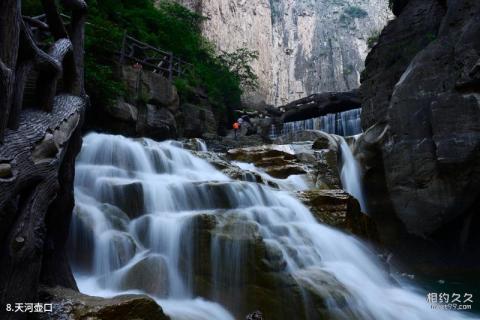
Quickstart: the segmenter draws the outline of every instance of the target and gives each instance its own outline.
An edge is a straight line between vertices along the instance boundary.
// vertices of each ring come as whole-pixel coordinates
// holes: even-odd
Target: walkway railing
[[[129,35],[125,32],[123,37],[122,44],[120,51],[115,53],[119,60],[120,64],[135,63],[142,65],[143,69],[149,70],[160,74],[171,81],[192,69],[191,64],[175,56],[172,52],[163,50],[143,42]],[[34,37],[39,46],[43,45],[45,40],[50,36],[45,14],[34,17],[23,17],[29,25]],[[67,27],[71,19],[68,15],[60,14],[64,20]],[[92,24],[87,24],[94,27],[98,27]]]
[[[163,75],[171,81],[175,78],[182,75],[192,67],[192,65],[174,56],[172,52],[162,50],[140,41],[130,36],[125,33],[123,39],[122,46],[119,59],[121,64],[132,63],[138,63],[144,68]]]

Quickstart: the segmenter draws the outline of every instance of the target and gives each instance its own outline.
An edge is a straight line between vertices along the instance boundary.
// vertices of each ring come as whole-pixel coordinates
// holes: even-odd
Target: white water
[[[281,179],[275,178],[269,175],[262,169],[255,166],[254,164],[234,161],[233,164],[236,165],[242,169],[257,173],[266,181],[271,181],[277,184],[280,190],[291,191],[300,191],[307,190],[312,188],[313,184],[308,178],[305,174],[301,175],[290,175],[285,179]]]
[[[180,243],[186,242],[189,249],[195,248],[191,238],[192,227],[188,222],[201,213],[235,219],[256,225],[265,243],[281,250],[287,269],[299,283],[308,283],[325,295],[325,289],[315,279],[324,272],[331,274],[347,288],[348,308],[339,309],[331,303],[332,318],[345,319],[357,318],[362,319],[422,320],[467,319],[463,314],[433,310],[427,303],[424,296],[393,284],[378,262],[374,253],[357,239],[317,223],[309,210],[287,193],[249,182],[232,181],[202,160],[168,142],[158,143],[148,140],[132,140],[117,136],[91,134],[86,136],[76,169],[75,195],[77,206],[72,225],[71,251],[79,254],[88,236],[87,228],[91,226],[92,250],[85,250],[86,255],[74,256],[73,261],[76,277],[81,291],[95,295],[109,296],[123,292],[143,292],[157,283],[151,278],[134,288],[125,289],[120,286],[134,265],[146,257],[156,260],[164,272],[155,272],[162,280],[161,292],[151,293],[173,319],[188,320],[230,320],[234,317],[218,304],[196,298],[189,283],[192,273],[179,271],[180,259],[189,257],[180,253]],[[241,275],[244,264],[241,245],[234,242],[232,247],[226,248],[214,239],[212,246],[213,284],[227,274],[233,286]],[[121,189],[133,182],[143,187],[142,205],[138,217],[130,220],[120,213],[113,214],[106,203],[123,207],[137,203],[131,193]],[[86,219],[91,223],[81,227],[81,219]],[[92,260],[91,268],[83,266],[88,259]],[[224,294],[217,289],[212,297]],[[136,277],[145,273],[135,272]]]
[[[362,212],[367,213],[367,208],[362,184],[361,169],[351,150],[349,146],[343,137],[339,137],[340,141],[340,145],[342,161],[340,176],[342,184],[344,190],[349,193],[356,198],[359,202]]]
[[[329,114],[320,117],[303,120],[283,123],[283,128],[279,133],[275,126],[273,126],[270,134],[272,138],[285,134],[294,133],[306,130],[320,130],[332,134],[336,134],[342,136],[350,136],[358,134],[362,132],[361,123],[361,109],[359,108],[337,113]]]

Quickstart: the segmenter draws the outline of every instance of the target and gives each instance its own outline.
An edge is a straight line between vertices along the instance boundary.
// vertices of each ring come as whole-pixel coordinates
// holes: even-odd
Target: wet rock
[[[92,253],[94,250],[94,230],[95,224],[94,220],[85,208],[77,206],[73,210],[69,241],[70,245],[73,250],[69,250],[69,256],[71,260],[80,271],[91,272],[93,269],[93,257]]]
[[[241,136],[236,139],[232,136],[221,137],[223,136],[207,134],[203,136],[209,146],[209,150],[222,153],[226,153],[230,149],[246,147],[257,146],[263,145],[267,143],[271,143],[270,139],[268,139],[258,134],[245,136]]]
[[[129,103],[128,103],[122,99],[118,99],[115,103],[107,105],[106,109],[110,116],[111,116],[117,119],[129,122],[133,122],[134,123],[137,121],[138,117],[138,111],[136,107]]]
[[[137,262],[127,270],[125,274],[121,278],[119,286],[121,290],[141,290],[152,295],[159,297],[165,297],[168,295],[169,289],[168,268],[165,260],[166,259],[159,255],[150,255]]]
[[[206,134],[217,134],[217,122],[213,113],[210,106],[199,106],[191,104],[183,104],[181,107],[181,114],[179,122],[181,129],[181,135],[185,137],[202,137]]]
[[[307,174],[306,177],[310,184],[320,189],[339,189],[341,185],[339,173],[339,165],[338,161],[339,157],[338,137],[319,131],[305,132],[305,138],[309,139],[314,138],[314,141],[307,140],[284,145],[265,145],[254,147],[232,149],[228,151],[227,158],[234,160],[251,163],[264,170],[268,174],[275,178],[284,179],[292,175]]]
[[[130,320],[134,319],[139,320],[169,320],[170,318],[165,315],[161,307],[152,299],[145,295],[123,295],[110,298],[103,298],[85,295],[72,290],[59,287],[53,288],[42,287],[40,293],[41,300],[47,303],[52,303],[53,309],[51,313],[46,313],[38,314],[40,320]]]
[[[213,152],[195,152],[194,154],[199,157],[207,161],[211,164],[217,169],[229,177],[236,180],[255,182],[265,184],[275,188],[279,187],[272,181],[265,181],[265,179],[257,173],[248,170],[244,170],[232,163],[227,160],[223,155]]]
[[[182,146],[185,150],[186,149],[193,151],[208,151],[203,149],[206,148],[206,144],[205,141],[199,138],[190,138],[192,139],[187,139],[183,141],[182,142]]]
[[[134,183],[120,184],[113,184],[110,186],[111,190],[111,194],[105,199],[106,201],[110,200],[114,204],[118,206],[121,210],[127,214],[130,219],[134,219],[143,214],[144,212],[144,200],[143,185],[139,182],[132,182]]]
[[[137,129],[140,133],[153,138],[162,140],[174,138],[177,136],[177,125],[176,120],[174,115],[168,108],[151,104],[146,104],[146,115],[141,117],[139,123],[137,123]]]
[[[133,231],[136,237],[139,241],[144,247],[148,247],[152,244],[148,243],[150,242],[150,225],[153,224],[153,219],[151,215],[146,215],[136,219],[132,222],[133,226]]]
[[[338,150],[325,149],[316,151],[317,160],[316,167],[316,174],[315,187],[318,189],[338,189],[341,187],[341,183],[339,171],[338,154]]]
[[[204,183],[198,183],[195,185],[200,193],[208,193],[212,199],[208,205],[205,209],[227,209],[235,207],[239,203],[236,203],[236,199],[233,195],[235,191],[235,185],[233,185],[229,182],[206,182]]]
[[[284,271],[287,265],[287,264],[284,258],[283,253],[279,247],[278,244],[271,242],[265,241],[265,256],[264,263],[266,264],[267,268],[273,271],[277,272]]]
[[[328,315],[327,306],[333,301],[338,301],[338,308],[343,308],[345,299],[348,295],[339,283],[332,277],[326,274],[317,277],[321,290],[315,290],[305,281],[300,281],[285,272],[286,263],[282,251],[274,242],[262,239],[259,230],[259,226],[254,223],[243,220],[240,212],[220,210],[212,214],[203,214],[195,216],[184,230],[192,233],[188,236],[191,242],[182,244],[181,264],[187,264],[183,268],[193,267],[190,271],[195,275],[192,281],[195,294],[215,299],[227,307],[237,318],[241,319],[253,309],[261,310],[266,319],[305,319],[309,317],[305,312],[304,303],[305,293],[311,303],[308,308],[311,316]],[[220,269],[215,269],[215,261],[222,261]],[[300,272],[297,279],[301,279]]]
[[[286,164],[288,165],[275,166],[271,166],[266,169],[266,172],[273,177],[281,179],[284,179],[291,175],[305,174],[306,173],[305,169],[298,165],[294,164]]]
[[[273,177],[283,179],[295,174],[302,174],[306,173],[306,169],[302,163],[297,160],[297,156],[295,154],[295,150],[289,145],[264,145],[257,147],[251,147],[228,150],[227,157],[232,160],[251,163],[259,167],[264,168],[266,172]]]
[[[101,204],[101,210],[104,214],[109,223],[116,229],[122,231],[127,231],[130,219],[127,214],[117,207],[106,203]]]
[[[256,164],[256,163],[265,159],[277,159],[281,162],[281,159],[290,160],[294,160],[295,158],[294,151],[287,145],[262,145],[264,146],[252,147],[240,148],[228,150],[227,154],[228,158],[232,160],[245,162],[252,163]]]
[[[103,235],[103,237],[108,237],[108,250],[105,254],[110,260],[110,265],[112,270],[117,269],[127,264],[134,256],[137,250],[137,247],[135,242],[131,235],[125,232],[113,231],[109,231],[108,235]]]
[[[348,302],[347,300],[350,295],[347,289],[331,274],[318,267],[313,266],[308,268],[299,270],[300,271],[295,272],[293,276],[298,283],[314,300],[315,307],[318,308],[323,309],[323,312],[330,307],[339,308],[348,307]],[[315,298],[320,295],[323,299]]]
[[[313,143],[312,148],[312,149],[319,150],[324,149],[337,150],[338,148],[338,143],[336,139],[335,140],[334,135],[328,134],[321,131],[320,131],[316,133],[316,138]]]
[[[358,201],[340,188],[339,190],[312,190],[297,192],[297,196],[311,211],[318,222],[332,226],[372,241],[378,241],[376,226],[371,218],[360,211],[360,207]]]

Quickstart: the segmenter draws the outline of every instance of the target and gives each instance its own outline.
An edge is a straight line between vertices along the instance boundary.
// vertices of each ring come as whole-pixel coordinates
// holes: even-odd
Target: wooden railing
[[[125,33],[123,38],[122,47],[118,57],[121,64],[133,63],[137,63],[147,70],[161,74],[171,81],[177,77],[182,75],[191,69],[192,65],[174,56],[172,52],[162,50],[140,41],[130,36]]]

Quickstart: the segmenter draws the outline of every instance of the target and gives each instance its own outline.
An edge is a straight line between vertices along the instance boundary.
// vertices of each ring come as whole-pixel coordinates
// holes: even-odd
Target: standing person
[[[237,122],[236,121],[233,125],[234,135],[236,141],[237,139],[237,133],[240,127],[240,124]]]
[[[237,122],[240,126],[240,128],[243,124],[244,120],[241,116],[240,118],[238,118]]]

